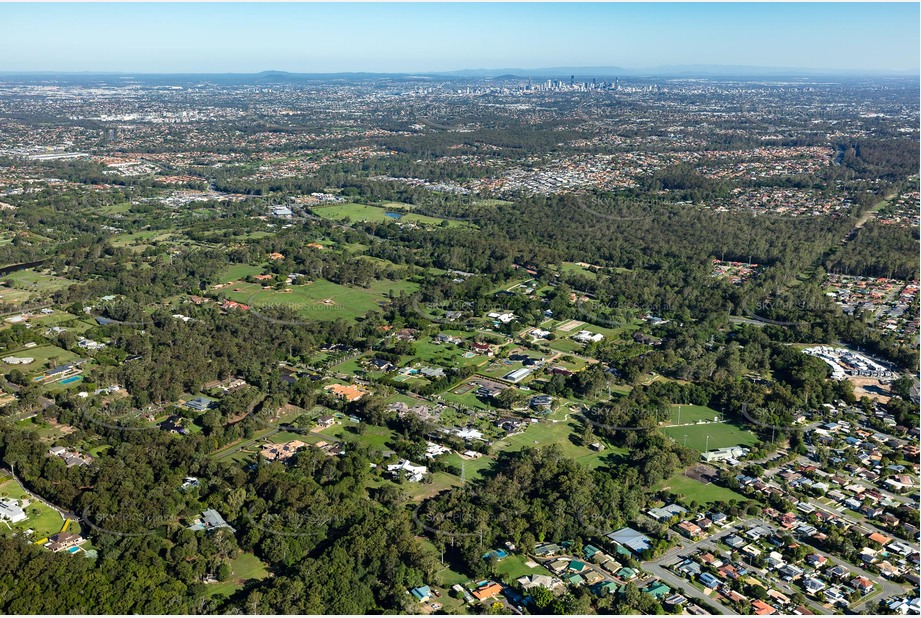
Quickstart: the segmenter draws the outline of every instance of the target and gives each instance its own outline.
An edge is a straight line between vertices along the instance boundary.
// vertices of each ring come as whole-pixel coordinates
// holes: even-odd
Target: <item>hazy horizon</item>
[[[563,67],[620,67],[637,72],[667,66],[699,65],[839,72],[918,72],[921,35],[918,3],[569,3],[515,3],[443,4],[423,3],[261,4],[239,3],[92,3],[84,4],[0,4],[0,16],[8,26],[0,45],[0,73],[255,73],[273,71],[300,73],[430,73],[511,68],[530,70]]]

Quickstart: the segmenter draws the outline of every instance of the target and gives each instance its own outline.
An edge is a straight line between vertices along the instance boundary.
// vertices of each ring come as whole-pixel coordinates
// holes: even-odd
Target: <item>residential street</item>
[[[738,615],[738,613],[724,605],[714,598],[708,597],[696,588],[688,581],[675,575],[660,565],[655,562],[643,563],[643,569],[658,577],[667,584],[673,588],[682,588],[685,592],[685,596],[701,601],[705,602],[724,615]]]

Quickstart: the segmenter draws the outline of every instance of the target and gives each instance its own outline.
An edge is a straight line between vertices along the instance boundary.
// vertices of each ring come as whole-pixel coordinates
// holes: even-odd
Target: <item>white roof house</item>
[[[574,340],[585,343],[593,342],[597,342],[601,341],[604,337],[604,335],[600,333],[593,333],[586,330],[582,330],[572,337]]]
[[[427,466],[416,465],[407,460],[402,460],[398,463],[389,465],[387,467],[388,472],[398,475],[402,472],[406,475],[407,479],[411,482],[420,482],[428,472]]]
[[[10,499],[0,499],[0,520],[4,520],[13,523],[17,523],[26,520],[27,516],[23,510],[18,504],[16,500]]]

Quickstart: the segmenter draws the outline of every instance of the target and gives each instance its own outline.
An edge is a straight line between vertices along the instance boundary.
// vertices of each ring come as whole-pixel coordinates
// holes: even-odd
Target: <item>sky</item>
[[[0,71],[241,72],[276,70],[296,72],[410,72],[575,66],[618,66],[636,70],[666,65],[709,64],[847,70],[919,71],[919,3],[821,3],[274,3],[0,3]]]

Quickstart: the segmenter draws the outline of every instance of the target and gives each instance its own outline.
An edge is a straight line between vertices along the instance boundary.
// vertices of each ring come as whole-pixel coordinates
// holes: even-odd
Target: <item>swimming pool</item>
[[[68,553],[74,554],[80,551],[80,548],[75,546],[68,549]]]
[[[72,376],[64,379],[59,382],[62,384],[69,384],[77,381],[82,379],[82,376],[76,375],[78,376]]]

